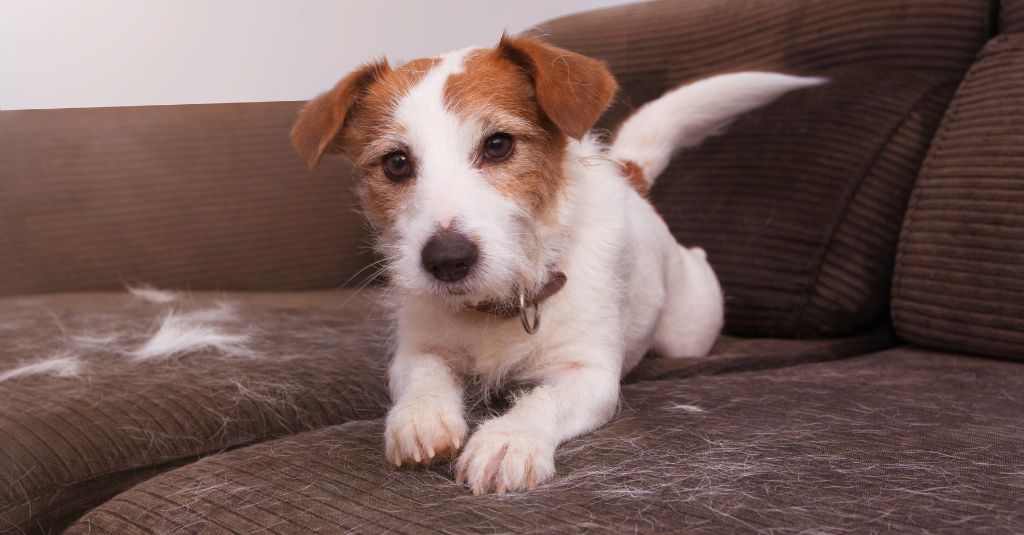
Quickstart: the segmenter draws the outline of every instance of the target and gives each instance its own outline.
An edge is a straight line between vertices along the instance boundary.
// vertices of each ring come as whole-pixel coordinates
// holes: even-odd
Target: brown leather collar
[[[510,299],[485,301],[469,308],[479,312],[496,316],[505,319],[511,319],[517,317],[523,318],[524,326],[528,333],[534,332],[539,324],[539,313],[537,309],[540,303],[552,296],[562,289],[567,281],[567,277],[562,271],[552,271],[548,281],[533,297],[524,297],[521,305],[519,296],[514,296]],[[531,329],[525,315],[529,309],[534,309],[535,320]]]

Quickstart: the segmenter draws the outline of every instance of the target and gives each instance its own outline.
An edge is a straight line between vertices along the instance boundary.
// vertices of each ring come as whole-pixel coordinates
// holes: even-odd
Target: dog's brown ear
[[[553,46],[531,37],[512,37],[504,33],[496,50],[504,56],[529,73],[533,82],[539,106],[557,127],[573,138],[581,138],[595,123],[611,102],[618,86],[614,78],[602,62],[588,57]]]
[[[349,113],[366,87],[390,68],[384,60],[362,66],[342,79],[329,91],[308,102],[302,109],[291,132],[292,143],[301,156],[305,159],[310,168],[315,168],[326,152],[339,152],[338,138],[342,132]]]

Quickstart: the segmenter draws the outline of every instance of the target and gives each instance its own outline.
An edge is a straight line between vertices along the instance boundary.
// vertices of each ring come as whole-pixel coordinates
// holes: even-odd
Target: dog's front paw
[[[455,453],[465,441],[468,430],[461,406],[453,406],[433,398],[416,398],[402,401],[394,406],[387,416],[385,436],[385,457],[397,467],[407,464],[412,465],[422,464],[429,465],[435,460]]]
[[[474,493],[517,491],[532,489],[551,478],[555,474],[554,457],[555,447],[548,441],[527,430],[505,425],[498,419],[484,424],[473,435],[457,462],[456,481],[460,484],[466,483]]]

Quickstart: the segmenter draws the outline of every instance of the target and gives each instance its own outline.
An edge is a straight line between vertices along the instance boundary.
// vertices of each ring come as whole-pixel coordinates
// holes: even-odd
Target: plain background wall
[[[473,45],[496,44],[502,30],[517,32],[554,17],[578,11],[623,3],[627,0],[517,0],[506,2],[459,0],[0,0],[0,109],[18,109],[287,100],[305,100],[330,87],[350,69],[372,58],[386,56],[394,63]]]

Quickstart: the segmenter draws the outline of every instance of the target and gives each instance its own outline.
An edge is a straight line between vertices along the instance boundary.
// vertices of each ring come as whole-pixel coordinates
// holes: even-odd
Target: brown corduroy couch
[[[572,532],[1024,532],[1024,0],[699,0],[629,5],[557,19],[538,28],[551,42],[606,60],[624,89],[601,126],[611,130],[631,109],[684,81],[714,72],[756,69],[829,76],[831,84],[791,95],[742,119],[727,133],[678,156],[651,196],[682,243],[705,246],[727,292],[727,333],[708,358],[678,361],[649,356],[625,381],[620,412],[610,424],[559,449],[555,480],[530,493],[475,497],[452,482],[449,467],[394,471],[381,460],[388,331],[377,288],[357,288],[374,267],[349,190],[349,169],[337,161],[309,174],[286,138],[299,102],[0,112],[0,533]],[[245,354],[200,351],[142,362],[132,356],[170,310],[179,315],[218,306],[231,312],[223,327],[247,337]],[[163,305],[127,295],[124,286],[143,284],[190,291]],[[9,370],[55,357],[78,366],[12,377]]]

